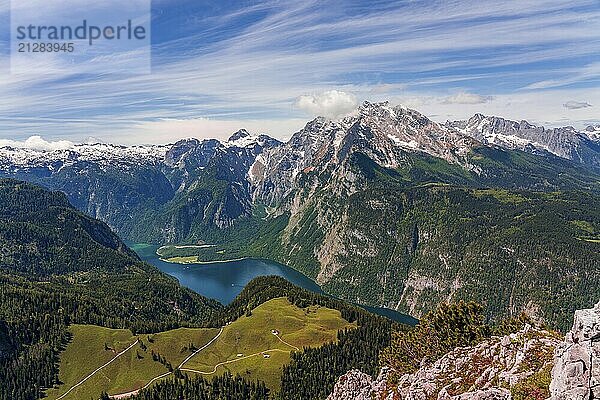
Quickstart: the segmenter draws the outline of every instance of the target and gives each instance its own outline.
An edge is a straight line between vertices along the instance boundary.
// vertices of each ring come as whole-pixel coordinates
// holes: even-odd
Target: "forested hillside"
[[[271,299],[285,296],[293,304],[301,308],[316,305],[339,310],[345,320],[357,323],[357,328],[338,332],[338,341],[316,348],[305,348],[302,352],[293,352],[290,365],[284,367],[280,393],[271,393],[269,398],[284,399],[302,399],[311,400],[325,398],[332,389],[337,378],[351,368],[361,368],[372,373],[376,373],[380,351],[389,345],[392,329],[402,330],[408,328],[392,322],[388,319],[371,314],[360,308],[330,297],[313,293],[295,286],[281,277],[258,277],[249,283],[235,300],[224,309],[214,324],[218,325],[235,319],[246,314],[259,305]],[[139,399],[171,400],[175,396],[182,395],[199,400],[210,399],[235,398],[223,394],[223,386],[239,387],[240,378],[232,379],[226,376],[211,383],[200,379],[171,380],[141,391]],[[250,399],[264,399],[263,386],[258,385],[245,388]],[[200,387],[212,387],[205,393],[196,393],[192,391]]]
[[[296,354],[283,376],[281,398],[293,398],[301,387],[304,399],[331,389],[336,378],[349,368],[362,367],[375,371],[380,350],[389,343],[392,326],[390,321],[330,297],[315,294],[296,287],[281,278],[273,277],[258,278],[249,284],[235,301],[225,308],[179,286],[176,281],[140,261],[105,225],[82,214],[70,206],[63,194],[48,192],[33,185],[11,180],[1,180],[0,185],[0,213],[2,257],[0,268],[0,379],[0,400],[26,400],[39,398],[45,389],[56,384],[58,356],[69,340],[68,326],[72,323],[131,329],[135,333],[157,332],[181,326],[204,326],[219,327],[243,315],[268,300],[283,296],[299,307],[319,305],[340,310],[344,319],[358,322],[359,328],[340,333],[338,343]],[[175,393],[183,394],[202,389],[199,399],[233,398],[243,393],[257,399],[265,398],[267,391],[263,384],[226,376],[212,381],[196,380],[167,381],[140,394],[140,398],[168,398]],[[329,371],[324,382],[322,372],[332,356],[340,360]]]
[[[181,379],[172,379],[161,381],[149,389],[143,391],[138,395],[131,397],[131,400],[171,400],[175,399],[198,400],[246,399],[251,400],[267,400],[270,398],[269,391],[262,382],[249,382],[238,376],[234,377],[227,375],[220,377],[216,377],[211,380],[207,380],[199,377]],[[103,400],[108,400],[108,395],[100,399]]]
[[[600,250],[600,172],[595,166],[599,146],[595,138],[569,128],[545,132],[530,125],[477,117],[470,123],[440,125],[415,110],[383,103],[363,103],[352,116],[336,121],[318,117],[284,143],[240,130],[227,141],[186,139],[166,146],[75,145],[69,152],[40,152],[22,149],[0,149],[0,175],[24,178],[64,192],[77,208],[110,224],[124,239],[153,244],[211,244],[217,247],[178,249],[174,247],[161,248],[161,256],[199,256],[202,261],[221,260],[249,256],[272,259],[297,269],[316,281],[325,291],[351,302],[389,308],[420,317],[445,300],[474,300],[484,305],[489,319],[518,315],[522,310],[555,328],[567,329],[572,312],[600,296]],[[13,242],[7,256],[14,259],[15,268],[31,268],[25,260],[35,248],[22,249]],[[45,252],[50,265],[37,265],[40,270],[53,268],[56,260],[71,270],[68,253]],[[500,138],[499,134],[510,142],[490,142],[481,138]],[[81,219],[81,230],[91,229],[90,224]],[[94,259],[84,261],[93,270]]]
[[[201,259],[226,259],[247,255],[270,258],[297,268],[321,284],[326,291],[352,301],[386,306],[418,316],[433,310],[445,299],[476,301],[484,306],[489,319],[516,316],[525,311],[556,328],[567,329],[573,310],[594,301],[600,293],[600,256],[598,240],[600,235],[600,196],[582,191],[544,191],[493,189],[470,181],[456,168],[441,160],[414,162],[412,167],[401,170],[382,167],[358,152],[349,162],[356,191],[331,197],[332,190],[313,190],[324,185],[340,188],[348,182],[327,181],[316,175],[306,174],[303,192],[293,201],[304,205],[296,211],[265,219],[258,211],[245,225],[223,230],[226,241],[215,247],[198,250],[166,248],[164,256],[199,254]],[[218,243],[219,238],[207,235],[208,240]]]
[[[51,387],[57,380],[57,356],[69,338],[66,328],[71,323],[95,324],[118,328],[128,328],[135,332],[152,332],[181,326],[205,324],[222,306],[179,286],[177,282],[161,273],[153,267],[142,263],[110,230],[105,224],[85,216],[73,208],[62,193],[52,193],[26,183],[1,179],[0,187],[0,335],[0,400],[36,399],[41,396],[44,388]]]

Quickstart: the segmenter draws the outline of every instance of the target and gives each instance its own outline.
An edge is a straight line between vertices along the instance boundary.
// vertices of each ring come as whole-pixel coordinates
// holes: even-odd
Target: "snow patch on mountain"
[[[584,132],[591,140],[596,142],[600,142],[600,125],[597,125],[593,126],[591,125],[586,128]]]
[[[102,165],[129,164],[154,162],[162,160],[170,146],[133,146],[129,147],[100,143],[94,144],[76,144],[66,150],[39,150],[30,148],[4,147],[0,148],[0,169],[17,169],[39,167],[48,167],[52,169],[58,164],[62,165],[73,164],[80,162],[90,162]]]
[[[145,164],[149,165],[164,162],[169,164],[181,159],[195,149],[201,148],[205,151],[211,151],[217,148],[228,149],[242,149],[260,147],[259,152],[263,147],[275,146],[279,144],[277,140],[264,135],[250,135],[246,130],[239,130],[227,141],[221,141],[214,139],[199,140],[192,138],[180,140],[176,144],[123,146],[103,143],[75,144],[63,149],[46,149],[26,147],[6,146],[0,147],[0,170],[7,171],[13,171],[34,168],[47,168],[51,170],[67,165],[71,165],[83,162],[88,162],[103,166],[124,166]]]
[[[476,114],[468,120],[456,121],[447,121],[445,126],[450,129],[472,137],[487,145],[498,146],[506,149],[519,150],[540,154],[547,153],[577,162],[594,166],[600,165],[600,148],[598,144],[600,136],[600,127],[590,126],[583,131],[579,131],[570,126],[555,128],[546,128],[534,125],[524,120],[519,122],[493,116],[487,116],[480,114]]]

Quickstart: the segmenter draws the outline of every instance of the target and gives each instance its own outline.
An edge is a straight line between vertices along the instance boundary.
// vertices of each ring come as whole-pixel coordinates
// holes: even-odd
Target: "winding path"
[[[60,400],[64,398],[66,396],[73,390],[81,385],[86,381],[96,374],[98,372],[109,365],[114,361],[125,353],[139,343],[139,339],[138,338],[135,342],[125,349],[119,353],[113,358],[109,361],[91,373],[78,383],[70,388],[69,390],[55,400]]]
[[[215,373],[219,367],[228,364],[237,362],[246,359],[267,353],[274,352],[278,352],[289,353],[289,351],[280,349],[271,349],[259,352],[246,356],[237,358],[220,363],[214,366],[213,370],[211,372],[199,371],[198,370],[182,368],[183,364],[184,364],[196,354],[199,350],[186,359],[178,368],[182,371],[191,372],[203,375],[211,375]],[[298,347],[291,344],[285,341],[281,338],[279,333],[271,333],[277,337],[279,341],[288,346],[296,350],[297,351],[301,351]]]
[[[181,371],[191,372],[204,375],[211,375],[215,373],[220,366],[228,364],[233,363],[246,359],[267,353],[272,352],[278,352],[289,353],[289,351],[280,349],[272,349],[260,352],[250,355],[223,362],[220,363],[214,366],[213,371],[209,372],[205,372],[191,369],[180,368]]]
[[[121,394],[114,395],[108,396],[112,399],[118,400],[123,399],[125,399],[137,394],[142,390],[147,388],[158,379],[161,379],[173,373],[171,372],[167,372],[163,374],[154,378],[144,386],[142,388],[129,392]]]
[[[280,341],[284,344],[290,347],[296,349],[294,350],[299,351],[301,350],[297,347],[285,341],[281,338],[279,332],[278,334],[274,334],[279,340]]]
[[[112,395],[108,396],[112,399],[117,400],[125,399],[137,394],[142,390],[147,388],[153,383],[158,380],[169,376],[173,372],[167,372],[163,374],[156,377],[149,381],[146,385],[139,389],[130,392]],[[224,328],[225,327],[221,327],[219,332],[216,336],[203,346],[185,359],[176,369],[180,369],[186,363],[194,356],[199,352],[211,345],[214,341],[218,339],[223,332]]]
[[[224,327],[221,327],[217,335],[204,345],[186,358],[182,362],[177,368],[182,371],[195,373],[203,375],[211,375],[215,373],[220,366],[229,364],[268,353],[277,352],[288,353],[291,351],[280,349],[271,349],[263,351],[250,355],[222,362],[215,365],[212,372],[200,371],[183,367],[186,363],[200,352],[208,347],[218,339],[224,331]],[[69,390],[55,400],[60,400],[67,396],[72,391],[81,385],[97,373],[109,365],[140,342],[138,338],[134,343],[119,353],[109,361],[91,373],[78,383],[70,388]],[[167,377],[174,372],[167,372],[154,378],[141,388],[130,392],[112,395],[110,395],[110,399],[119,400],[126,399],[137,394],[142,390],[147,388],[153,383],[158,380]],[[279,341],[285,345],[298,351],[301,350],[297,347],[285,341],[281,338],[279,333],[273,335],[277,337]]]
[[[222,326],[218,334],[206,344],[197,350],[185,359],[178,367],[179,370],[186,363],[198,353],[206,348],[211,345],[214,341],[218,339],[223,332],[224,328]]]

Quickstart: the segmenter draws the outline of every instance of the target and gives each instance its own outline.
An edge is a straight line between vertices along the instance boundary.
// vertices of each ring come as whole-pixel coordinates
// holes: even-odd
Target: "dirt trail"
[[[55,400],[60,400],[67,396],[70,392],[81,385],[101,370],[109,365],[114,361],[125,353],[139,343],[139,338],[134,343],[119,353],[113,358],[109,361],[91,373],[78,383],[70,388],[69,390]]]
[[[113,395],[108,396],[112,399],[119,400],[126,399],[132,396],[138,394],[142,390],[147,388],[153,383],[157,380],[161,379],[170,375],[173,372],[168,372],[154,378],[141,388],[130,392]],[[224,327],[221,327],[220,331],[216,336],[203,346],[185,359],[177,368],[179,369],[193,357],[199,352],[211,345],[214,341],[218,339],[223,332]]]
[[[179,370],[186,363],[198,353],[203,350],[209,346],[216,340],[220,337],[223,332],[224,328],[222,326],[218,334],[211,340],[206,344],[185,359],[178,367]]]
[[[211,372],[205,372],[191,369],[187,369],[181,368],[183,364],[193,357],[193,355],[191,356],[183,363],[179,367],[181,371],[191,372],[204,375],[210,375],[215,373],[220,366],[228,364],[233,363],[246,359],[267,353],[272,352],[281,352],[288,353],[291,351],[279,349],[271,349],[263,351],[254,354],[219,363],[220,364],[215,365]],[[279,341],[285,345],[291,347],[297,351],[301,351],[298,347],[291,344],[283,340],[280,336],[279,332],[271,334],[277,337]]]
[[[219,364],[215,365],[211,372],[206,372],[190,369],[186,369],[182,368],[181,371],[191,372],[204,375],[213,375],[220,366],[236,362],[267,353],[274,352],[278,352],[289,353],[290,351],[279,349],[271,349],[269,350],[263,351],[250,355],[219,363]]]

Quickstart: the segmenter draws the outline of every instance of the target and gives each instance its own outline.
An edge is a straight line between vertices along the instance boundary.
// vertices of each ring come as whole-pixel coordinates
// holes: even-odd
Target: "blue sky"
[[[76,69],[71,73],[11,75],[9,56],[9,1],[0,0],[0,141],[19,141],[35,134],[53,140],[87,141],[90,137],[117,143],[166,143],[182,137],[224,137],[240,127],[286,139],[312,117],[319,114],[335,118],[349,111],[363,100],[385,100],[415,108],[437,121],[467,118],[476,112],[532,121],[549,126],[572,125],[578,127],[600,122],[600,4],[599,0],[563,1],[292,1],[228,1],[156,0],[152,2],[152,74],[131,76],[82,72]],[[44,6],[43,0],[18,0],[32,2]]]

